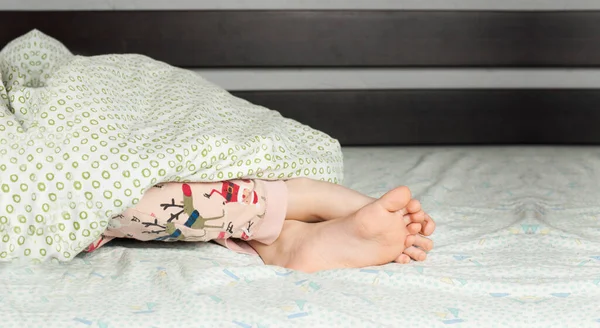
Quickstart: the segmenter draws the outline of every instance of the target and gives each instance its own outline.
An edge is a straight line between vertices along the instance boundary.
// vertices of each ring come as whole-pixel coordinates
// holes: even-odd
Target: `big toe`
[[[391,212],[395,212],[399,211],[403,209],[407,206],[411,199],[411,193],[408,187],[402,186],[396,188],[389,191],[385,194],[378,200],[376,202],[380,203],[387,211]]]
[[[419,201],[415,199],[411,199],[406,208],[408,213],[415,213],[420,212],[422,208],[421,205],[420,201]]]

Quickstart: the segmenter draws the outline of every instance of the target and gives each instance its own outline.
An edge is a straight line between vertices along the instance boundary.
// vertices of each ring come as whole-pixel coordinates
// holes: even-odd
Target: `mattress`
[[[0,265],[0,327],[408,327],[591,327],[600,324],[600,218],[600,153],[597,148],[512,147],[444,148],[412,147],[408,148],[345,148],[345,185],[376,197],[397,185],[407,185],[439,225],[433,236],[435,247],[426,261],[356,269],[334,270],[309,274],[263,265],[259,258],[234,253],[214,244],[116,242],[88,255],[78,257],[71,262],[30,266]]]

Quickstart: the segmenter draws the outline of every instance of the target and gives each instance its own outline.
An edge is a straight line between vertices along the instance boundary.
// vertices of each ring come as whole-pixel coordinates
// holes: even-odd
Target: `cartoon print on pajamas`
[[[198,241],[206,241],[207,232],[205,228],[221,230],[224,228],[224,223],[219,224],[207,224],[207,221],[219,220],[225,216],[225,211],[223,208],[221,216],[209,217],[205,218],[200,215],[199,211],[194,208],[192,190],[188,184],[182,184],[183,200],[183,205],[176,204],[173,198],[170,203],[165,203],[160,205],[165,211],[169,208],[177,207],[183,209],[176,213],[172,213],[167,221],[166,225],[159,224],[157,218],[152,222],[141,222],[145,227],[156,226],[164,230],[157,230],[145,231],[142,233],[166,233],[169,235],[156,238],[156,240],[175,240]],[[172,221],[179,218],[183,213],[187,214],[188,218],[183,224],[173,223]]]
[[[257,193],[253,189],[249,189],[245,187],[235,183],[231,181],[223,181],[221,190],[212,189],[211,193],[205,193],[203,196],[210,199],[213,194],[216,193],[222,196],[225,200],[223,204],[232,203],[230,202],[242,203],[256,205],[258,202],[258,197]],[[246,183],[250,183],[252,180],[241,180]]]
[[[98,239],[87,247],[85,250],[85,252],[91,252],[95,250],[104,244],[105,238],[104,234],[103,236],[102,234],[99,239]]]
[[[227,182],[189,184],[185,183],[161,184],[155,185],[135,208],[130,208],[121,214],[114,216],[109,220],[107,230],[94,242],[87,247],[87,251],[93,251],[115,238],[131,238],[143,241],[155,240],[160,241],[181,241],[204,242],[213,240],[218,243],[230,245],[226,240],[233,238],[244,240],[252,239],[256,232],[260,227],[266,215],[266,194],[264,194],[264,185],[252,180],[236,180]],[[215,193],[219,193],[227,201],[222,203],[222,197],[210,198]],[[193,197],[197,195],[204,195],[204,197]]]
[[[205,193],[203,196],[210,200],[215,193],[224,198],[223,205],[234,203],[258,206],[259,197],[254,188],[249,188],[246,186],[238,184],[232,181],[222,181],[220,190],[212,189],[210,193]],[[247,227],[243,227],[240,229],[242,232],[239,238],[243,240],[249,240],[252,234],[250,230],[252,226],[255,222],[251,221],[247,223]],[[230,237],[233,233],[233,225],[230,221],[227,228],[219,234],[218,239],[225,239]],[[244,183],[252,183],[252,180],[239,180]],[[264,216],[264,213],[257,215],[261,220]],[[264,196],[260,197],[264,200]]]

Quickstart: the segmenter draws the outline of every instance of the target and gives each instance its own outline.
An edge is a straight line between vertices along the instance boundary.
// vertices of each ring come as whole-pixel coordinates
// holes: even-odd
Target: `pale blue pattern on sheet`
[[[593,327],[600,324],[600,188],[600,155],[596,148],[431,148],[355,149],[346,148],[346,185],[376,196],[399,184],[408,184],[439,225],[433,237],[436,247],[426,262],[351,270],[337,270],[310,275],[262,265],[259,259],[234,253],[215,245],[180,243],[175,244],[122,242],[64,264],[48,264],[32,267],[0,266],[0,327],[216,327],[501,327]]]

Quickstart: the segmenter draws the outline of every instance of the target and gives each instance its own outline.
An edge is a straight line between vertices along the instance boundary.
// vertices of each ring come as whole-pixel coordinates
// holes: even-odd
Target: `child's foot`
[[[406,214],[403,216],[407,225],[408,234],[414,235],[413,245],[405,249],[403,253],[394,261],[403,264],[409,263],[411,259],[417,261],[424,261],[427,257],[427,252],[433,248],[433,242],[429,239],[424,237],[432,234],[435,228],[435,223],[431,217],[422,210],[420,202],[415,199],[411,199],[405,210]]]
[[[343,218],[353,214],[360,209],[369,204],[377,200],[377,199],[367,196],[343,186],[331,183],[304,178],[297,178],[285,181],[288,191],[288,199],[286,219],[298,220],[305,222],[318,222]],[[421,203],[417,200],[412,199],[405,207],[400,210],[406,217],[414,222],[423,222],[424,218],[424,214],[421,210]]]
[[[408,233],[403,217],[403,210],[410,202],[410,191],[405,187],[400,187],[390,191],[379,199],[363,207],[355,213],[344,218],[312,224],[290,220],[286,221],[280,236],[275,243],[269,246],[254,241],[250,242],[266,264],[276,265],[307,272],[312,272],[329,269],[344,268],[354,268],[386,264],[397,259],[407,247],[411,247],[414,236],[407,237]]]

